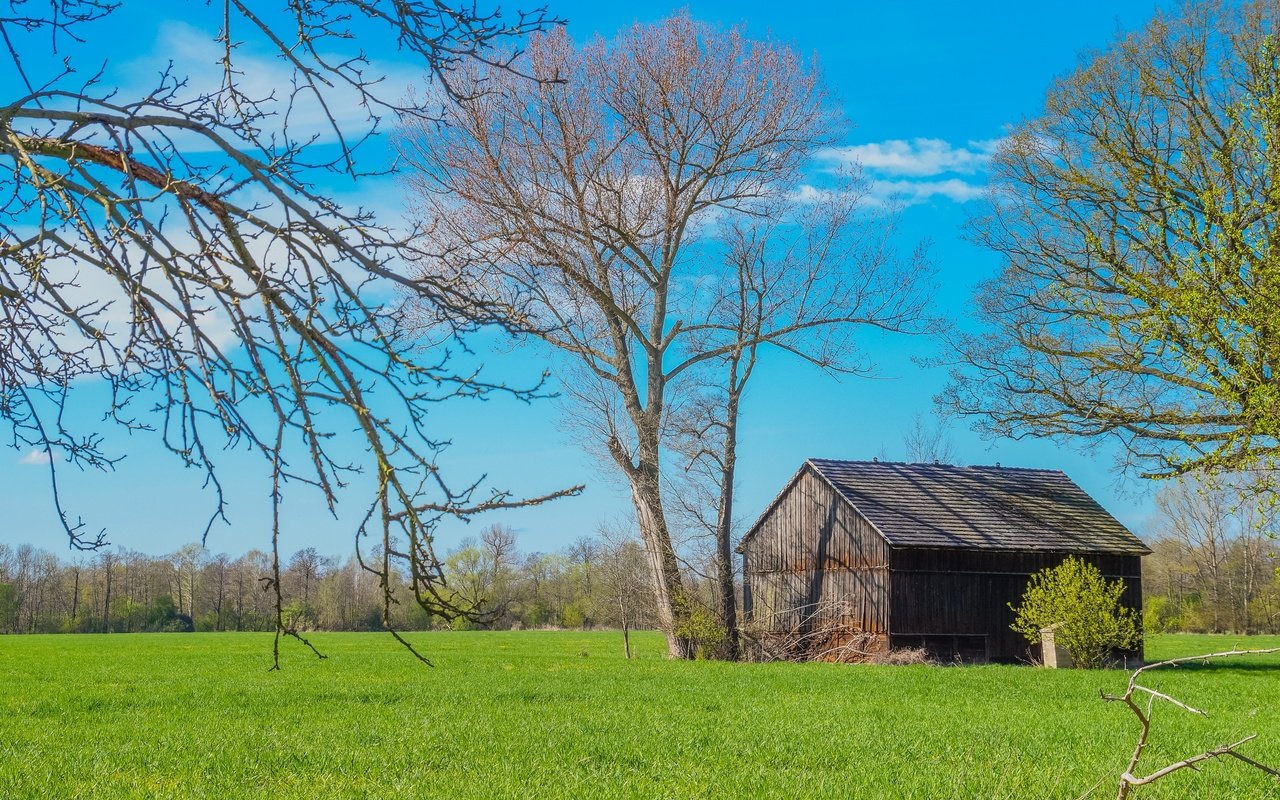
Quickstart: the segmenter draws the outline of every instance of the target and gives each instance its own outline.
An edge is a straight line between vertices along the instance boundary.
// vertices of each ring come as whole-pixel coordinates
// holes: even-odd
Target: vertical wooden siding
[[[743,549],[745,607],[754,619],[771,628],[790,628],[819,608],[840,602],[848,622],[869,633],[886,634],[889,629],[889,549],[884,539],[843,501],[825,481],[807,469],[782,497]]]
[[[1059,563],[1070,554],[1026,551],[1013,552],[931,549],[893,549],[890,556],[893,587],[890,628],[893,635],[907,641],[909,637],[948,634],[985,636],[991,659],[1005,661],[1024,659],[1031,653],[1027,640],[1010,629],[1015,615],[1010,606],[1019,604],[1032,573]],[[1138,611],[1141,607],[1140,557],[1128,555],[1074,554],[1099,568],[1108,579],[1123,578],[1127,586],[1123,604]]]

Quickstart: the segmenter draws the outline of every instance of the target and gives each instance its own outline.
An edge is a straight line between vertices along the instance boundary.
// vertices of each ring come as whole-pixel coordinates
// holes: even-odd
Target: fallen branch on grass
[[[1119,696],[1103,694],[1103,699],[1110,702],[1120,702],[1126,705],[1139,720],[1141,728],[1126,770],[1120,777],[1117,800],[1126,800],[1134,787],[1147,785],[1184,768],[1194,768],[1197,763],[1224,756],[1234,758],[1279,779],[1280,771],[1256,761],[1240,753],[1237,748],[1256,738],[1256,734],[1249,735],[1235,742],[1215,748],[1167,765],[1144,776],[1135,774],[1150,736],[1152,714],[1156,700],[1162,700],[1197,715],[1207,716],[1207,712],[1191,706],[1169,695],[1138,683],[1139,678],[1146,672],[1193,662],[1203,662],[1213,659],[1246,655],[1262,655],[1280,652],[1280,647],[1262,649],[1225,651],[1216,653],[1171,659],[1141,667],[1130,675],[1125,692]],[[1145,703],[1140,701],[1145,694]]]

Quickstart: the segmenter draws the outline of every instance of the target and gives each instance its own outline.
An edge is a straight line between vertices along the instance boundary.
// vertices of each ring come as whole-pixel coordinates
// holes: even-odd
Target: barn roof
[[[1002,467],[809,459],[796,478],[810,468],[826,481],[895,547],[912,547],[1143,554],[1150,552],[1144,544],[1061,471]],[[776,506],[782,495],[778,496],[743,539],[744,544]]]

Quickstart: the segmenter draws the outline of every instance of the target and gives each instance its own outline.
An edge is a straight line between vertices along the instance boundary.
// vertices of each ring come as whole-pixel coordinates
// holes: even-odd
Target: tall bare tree
[[[673,444],[688,461],[685,471],[695,488],[684,482],[676,492],[684,513],[711,534],[715,543],[714,578],[720,617],[727,629],[722,655],[734,660],[739,656],[734,550],[734,500],[742,403],[764,347],[775,347],[826,372],[847,375],[867,374],[876,368],[872,359],[857,347],[856,335],[869,326],[896,332],[922,333],[938,327],[928,311],[933,271],[923,244],[904,256],[896,249],[898,208],[870,204],[868,183],[856,172],[840,175],[831,188],[778,196],[721,225],[718,237],[723,247],[723,276],[709,290],[714,318],[722,324],[696,345],[700,351],[724,351],[700,370],[695,402],[686,402],[671,427]]]
[[[747,40],[739,29],[717,30],[681,15],[578,47],[561,31],[536,36],[528,42],[526,67],[536,84],[477,67],[466,75],[473,97],[449,109],[444,136],[429,126],[410,127],[402,150],[418,169],[410,177],[421,222],[432,233],[421,259],[424,276],[450,289],[458,309],[473,319],[500,318],[508,328],[548,344],[574,364],[566,387],[575,404],[574,420],[589,431],[627,481],[654,578],[659,618],[672,656],[689,655],[688,645],[676,632],[686,597],[664,498],[670,413],[683,400],[682,386],[705,385],[705,371],[726,368],[736,386],[742,379],[741,360],[765,342],[799,353],[825,328],[864,322],[897,329],[920,312],[903,294],[886,300],[876,276],[844,274],[836,256],[848,254],[837,245],[821,257],[801,252],[823,237],[783,237],[797,219],[767,220],[796,189],[807,154],[831,138],[833,120],[814,66],[776,42]],[[727,234],[741,218],[751,231],[745,266],[725,257]]]
[[[150,85],[116,81],[103,65],[105,18],[135,8],[90,0],[57,0],[41,4],[0,2],[5,97],[0,105],[0,281],[0,418],[8,425],[14,446],[35,451],[48,465],[54,501],[72,547],[96,548],[105,540],[65,510],[57,478],[60,463],[108,470],[116,459],[97,429],[77,427],[68,408],[78,382],[92,377],[110,387],[109,421],[127,431],[153,431],[180,463],[203,471],[215,497],[210,525],[226,516],[216,454],[225,446],[257,452],[270,471],[277,532],[280,498],[289,483],[314,487],[331,510],[342,486],[363,471],[372,487],[362,528],[378,536],[381,556],[364,563],[380,575],[390,608],[389,562],[400,561],[409,569],[417,602],[445,613],[457,612],[442,593],[430,529],[439,515],[468,514],[518,503],[502,492],[451,484],[434,465],[437,438],[426,431],[426,410],[442,396],[472,396],[499,389],[408,346],[398,317],[383,305],[392,285],[430,301],[435,290],[396,268],[404,237],[363,208],[345,207],[328,187],[385,172],[363,144],[378,134],[382,118],[436,119],[452,96],[451,70],[469,60],[507,71],[514,51],[493,46],[552,23],[541,11],[509,18],[440,0],[308,0],[269,7],[235,0],[190,5],[191,19],[209,33],[172,37],[156,79]],[[398,56],[396,67],[432,76],[434,91],[419,101],[404,101],[387,63],[372,60],[355,42]],[[340,441],[354,427],[365,451],[355,462]],[[279,602],[279,551],[270,581]]]
[[[1259,621],[1253,611],[1276,575],[1270,557],[1280,519],[1272,508],[1261,507],[1253,491],[1259,479],[1246,475],[1208,475],[1193,473],[1171,482],[1156,495],[1156,513],[1148,527],[1153,553],[1143,566],[1153,579],[1143,587],[1150,599],[1165,598],[1155,619],[1182,629],[1200,629],[1216,633],[1227,631],[1252,633]]]
[[[904,436],[905,457],[909,461],[921,463],[928,462],[950,464],[956,463],[956,456],[954,444],[948,436],[946,418],[938,418],[931,427],[923,414],[918,413],[913,418],[911,427]]]

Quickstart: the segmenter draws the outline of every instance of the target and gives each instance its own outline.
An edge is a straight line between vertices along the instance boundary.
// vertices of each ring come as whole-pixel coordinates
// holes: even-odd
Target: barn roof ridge
[[[810,469],[893,547],[955,548],[993,550],[1026,550],[1142,554],[1150,552],[1146,545],[1061,470],[980,465],[968,466],[934,463],[809,458],[805,461],[739,541],[739,553],[806,470]]]
[[[976,470],[991,470],[1037,472],[1065,475],[1064,470],[1045,468],[1014,466],[1003,465],[998,463],[993,465],[964,465],[933,461],[918,462],[877,459],[847,459],[807,458],[806,462],[813,463],[850,464],[872,464],[902,466],[913,466],[959,470],[971,469]]]

